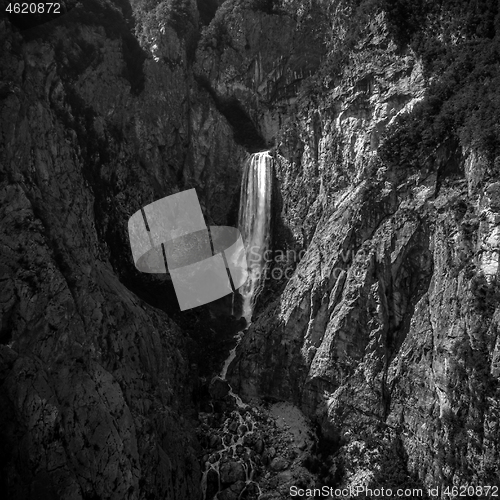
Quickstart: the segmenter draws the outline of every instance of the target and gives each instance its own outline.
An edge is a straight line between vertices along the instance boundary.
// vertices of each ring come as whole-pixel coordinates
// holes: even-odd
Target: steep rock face
[[[316,1],[307,8],[302,8],[295,1],[272,7],[276,2],[243,2],[230,0],[223,3],[209,27],[203,34],[198,48],[194,70],[197,76],[207,82],[219,100],[233,105],[233,109],[228,105],[228,115],[236,108],[250,120],[246,122],[247,128],[255,127],[256,136],[253,142],[246,137],[241,137],[248,149],[255,151],[274,144],[283,118],[292,102],[296,99],[297,91],[302,80],[316,71],[326,50],[324,36],[325,29],[324,12]]]
[[[443,142],[430,160],[416,168],[382,161],[377,151],[387,129],[424,97],[426,85],[421,64],[411,50],[400,51],[390,37],[383,11],[372,17],[359,35],[341,78],[320,70],[305,80],[296,93],[283,101],[277,126],[268,127],[270,112],[261,92],[273,81],[274,52],[242,44],[251,38],[253,24],[267,27],[262,46],[278,46],[287,36],[290,20],[282,13],[234,10],[226,24],[226,43],[203,66],[219,93],[232,92],[260,124],[262,136],[277,140],[275,208],[281,209],[276,221],[275,246],[280,249],[296,251],[291,261],[272,263],[276,269],[294,271],[289,280],[270,281],[256,318],[238,349],[236,360],[228,372],[232,385],[246,400],[265,396],[296,402],[321,424],[323,435],[341,447],[345,483],[355,484],[360,477],[379,485],[405,484],[416,479],[428,485],[487,481],[499,482],[494,464],[498,461],[498,407],[496,401],[498,377],[498,342],[496,313],[498,256],[495,202],[496,184],[480,154],[451,140]],[[349,2],[335,2],[328,18],[341,39],[343,19],[349,16]],[[353,461],[361,441],[370,458],[356,468]],[[279,21],[284,29],[277,38],[272,28]],[[336,44],[325,35],[324,43],[331,51]],[[296,250],[307,250],[297,266]],[[243,71],[266,66],[267,71]],[[312,92],[306,82],[315,82]]]
[[[164,278],[140,275],[133,267],[126,230],[128,217],[145,204],[172,193],[195,186],[209,223],[223,224],[235,216],[243,150],[234,143],[228,121],[216,111],[211,98],[194,82],[189,69],[189,38],[178,35],[174,22],[155,23],[153,34],[136,25],[141,46],[133,33],[132,11],[128,2],[88,1],[85,5],[67,1],[68,13],[49,21],[32,16],[26,25],[13,15],[0,21],[2,51],[0,196],[1,244],[1,348],[2,452],[0,464],[3,489],[10,498],[196,498],[199,493],[200,474],[193,428],[193,376],[186,336],[163,312],[138,299],[123,283],[144,289],[159,283],[161,293],[153,301],[165,310],[178,310],[171,286]],[[194,2],[188,2],[188,17],[196,32],[198,13]]]

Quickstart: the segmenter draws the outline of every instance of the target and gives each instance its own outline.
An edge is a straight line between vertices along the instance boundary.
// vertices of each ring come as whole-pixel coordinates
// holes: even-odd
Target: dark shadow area
[[[196,365],[193,369],[193,377],[200,376],[208,377],[219,371],[234,342],[233,337],[242,327],[242,323],[232,316],[232,296],[229,295],[209,304],[185,311],[180,310],[173,284],[168,274],[151,274],[139,272],[134,266],[132,259],[126,226],[123,222],[123,214],[117,206],[109,201],[115,199],[118,187],[116,181],[102,179],[98,164],[93,164],[96,158],[109,162],[115,144],[123,139],[118,135],[106,144],[100,142],[92,134],[91,120],[92,112],[87,112],[88,126],[81,129],[80,146],[84,158],[89,167],[85,172],[85,177],[91,186],[95,197],[94,209],[99,239],[109,251],[109,259],[116,274],[122,283],[143,301],[153,307],[165,312],[185,333],[192,340],[189,351],[189,363]],[[68,120],[68,125],[74,128],[75,124]],[[134,182],[132,171],[130,183]],[[75,104],[74,109],[79,109]]]
[[[218,110],[223,114],[230,124],[233,130],[234,138],[235,142],[247,148],[250,153],[255,153],[267,148],[267,144],[257,130],[253,122],[244,109],[236,98],[232,97],[228,99],[221,99],[217,104]]]
[[[12,324],[13,308],[3,311],[3,316],[2,320],[0,324],[0,345],[6,345],[10,343],[12,339],[12,327],[11,322]]]
[[[217,109],[227,120],[232,128],[235,142],[244,147],[251,153],[255,153],[269,148],[269,146],[259,132],[256,126],[246,111],[238,100],[234,97],[227,98],[218,96],[206,77],[195,74],[195,79],[198,84],[209,93],[213,100]]]
[[[235,344],[234,335],[246,326],[244,318],[238,319],[231,313],[233,297],[228,295],[208,304],[184,311],[180,310],[173,284],[168,275],[141,273],[131,266],[126,269],[115,269],[122,283],[131,291],[147,304],[165,312],[189,337],[193,341],[189,350],[189,363],[196,365],[195,371],[201,377],[211,377],[220,371],[224,361]]]
[[[122,52],[125,64],[125,67],[121,75],[131,84],[131,93],[138,96],[144,89],[145,81],[145,77],[143,69],[143,64],[146,59],[146,54],[140,46],[137,40],[130,31],[122,34]]]
[[[401,437],[397,435],[390,444],[380,445],[380,450],[379,467],[373,477],[368,486],[371,489],[381,488],[390,489],[395,492],[398,488],[404,489],[420,490],[423,494],[418,497],[424,499],[429,499],[426,489],[416,474],[410,474],[408,466],[409,458],[402,441]]]
[[[14,364],[17,356],[6,356],[0,352],[0,403],[2,410],[0,413],[0,488],[5,492],[10,492],[14,490],[16,493],[16,498],[27,498],[27,493],[29,481],[31,479],[29,471],[25,470],[23,477],[20,477],[19,471],[11,465],[18,459],[18,444],[27,431],[20,422],[13,404],[4,383]]]
[[[201,23],[205,26],[209,24],[214,17],[218,7],[218,3],[217,0],[197,0],[196,2],[197,6],[200,16]]]
[[[115,3],[120,9],[101,3],[96,0],[86,0],[84,4],[72,5],[64,15],[58,15],[22,21],[10,21],[22,30],[23,40],[32,41],[40,38],[49,40],[54,35],[57,28],[71,29],[71,35],[63,40],[60,36],[56,42],[56,55],[61,68],[64,72],[63,76],[77,78],[90,64],[99,62],[100,52],[99,47],[83,39],[80,35],[82,25],[100,27],[104,28],[107,37],[113,40],[121,39],[124,64],[122,75],[130,84],[132,94],[137,95],[144,89],[145,77],[143,69],[143,64],[146,58],[146,54],[140,46],[134,34],[134,21],[130,4],[128,0],[117,0]],[[69,57],[60,57],[62,54]]]
[[[302,464],[308,471],[320,478],[323,485],[331,487],[337,487],[341,481],[343,473],[343,469],[339,464],[335,467],[331,467],[332,463],[332,456],[338,452],[343,443],[341,441],[339,436],[327,436],[321,431],[321,426],[316,423],[314,427],[316,438],[317,439],[312,449],[312,453],[305,457]]]

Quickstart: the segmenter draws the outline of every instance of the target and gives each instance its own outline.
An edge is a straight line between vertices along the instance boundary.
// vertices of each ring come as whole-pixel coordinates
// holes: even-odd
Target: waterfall
[[[266,252],[269,248],[270,238],[272,160],[268,151],[252,154],[246,163],[242,181],[239,211],[239,228],[245,245],[248,269],[248,277],[246,283],[238,289],[243,299],[242,316],[250,323],[254,302],[263,285],[263,275],[266,269]],[[254,473],[257,466],[253,459],[255,454],[248,444],[248,439],[254,432],[256,422],[253,412],[229,386],[229,395],[233,397],[237,408],[227,414],[222,431],[222,442],[216,453],[212,453],[209,460],[205,461],[201,484],[202,500],[207,500],[207,493],[209,482],[209,472],[214,471],[217,476],[217,491],[211,500],[218,500],[221,489],[220,461],[241,463],[245,474],[245,484],[238,498],[244,498],[248,495],[252,498],[260,498],[262,494],[260,486],[254,478]],[[245,330],[236,333],[236,345],[230,352],[220,372],[220,378],[225,380],[229,366],[235,357],[238,344],[242,340]]]
[[[239,213],[239,229],[242,235],[246,250],[249,276],[245,284],[238,289],[243,298],[242,316],[249,322],[251,321],[252,310],[257,296],[261,290],[263,283],[263,275],[266,269],[266,252],[269,248],[270,238],[271,200],[272,158],[268,151],[252,154],[246,163],[242,180]]]

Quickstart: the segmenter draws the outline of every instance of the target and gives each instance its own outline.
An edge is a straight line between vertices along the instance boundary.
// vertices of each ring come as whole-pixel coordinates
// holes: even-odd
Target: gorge
[[[500,485],[500,291],[499,287],[500,221],[500,18],[497,1],[479,0],[61,0],[61,15],[23,14],[7,10],[11,2],[0,0],[0,311],[0,488],[10,500],[51,500],[280,500],[290,498],[294,489],[334,488],[333,498],[371,498],[369,494],[350,495],[352,488],[409,489],[406,498],[458,498],[451,487]],[[141,273],[133,266],[126,221],[154,200],[195,188],[207,226],[239,226],[247,246],[251,275],[245,289],[203,306],[181,312],[168,274]],[[494,498],[493,490],[475,489],[469,498]]]

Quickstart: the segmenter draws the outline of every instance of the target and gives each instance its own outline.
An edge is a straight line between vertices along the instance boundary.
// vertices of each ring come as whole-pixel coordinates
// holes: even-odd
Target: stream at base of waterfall
[[[297,408],[287,403],[250,405],[243,402],[226,380],[227,371],[236,354],[238,345],[245,333],[246,329],[236,335],[236,346],[230,351],[219,376],[213,379],[211,385],[219,389],[212,391],[211,412],[200,412],[199,438],[204,451],[201,461],[203,472],[201,486],[203,500],[263,500],[267,498],[282,498],[275,492],[283,489],[283,498],[288,498],[289,487],[295,484],[315,484],[315,477],[304,465],[310,456],[315,437],[307,420]],[[256,299],[263,286],[262,278],[266,265],[265,256],[270,244],[272,158],[267,151],[251,155],[245,166],[242,182],[239,215],[239,228],[245,244],[249,276],[244,286],[239,289],[243,302],[241,314],[247,321],[248,329]]]
[[[291,404],[282,402],[273,404],[239,405],[230,393],[224,399],[213,402],[213,411],[199,414],[200,425],[198,429],[198,437],[203,448],[201,459],[203,470],[201,485],[201,500],[242,500],[289,499],[290,486],[305,485],[312,487],[319,487],[318,478],[312,471],[316,460],[312,452],[315,442],[315,435],[309,423],[300,410]]]

